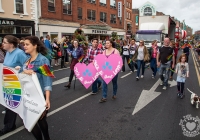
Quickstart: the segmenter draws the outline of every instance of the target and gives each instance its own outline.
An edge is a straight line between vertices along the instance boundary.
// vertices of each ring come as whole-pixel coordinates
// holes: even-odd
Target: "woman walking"
[[[120,55],[118,50],[114,48],[113,49],[114,42],[112,40],[108,40],[107,42],[106,40],[106,49],[103,53],[103,56],[104,54],[107,58],[108,57],[113,54],[117,54]],[[112,79],[113,89],[113,94],[112,99],[115,100],[116,98],[116,97],[118,86],[117,84],[118,74]],[[101,103],[106,102],[107,100],[107,85],[105,81],[103,81],[103,86],[102,95],[103,97],[98,101]]]
[[[52,47],[53,45],[53,50],[55,53],[55,66],[58,66],[59,65],[58,60],[59,58],[58,53],[60,50],[60,49],[57,38],[54,38],[54,41]]]
[[[144,76],[145,66],[145,62],[149,61],[149,54],[147,49],[145,45],[144,47],[144,42],[142,39],[139,44],[139,47],[137,48],[135,53],[132,59],[134,63],[135,62],[137,61],[137,65],[138,67],[136,80],[138,81],[139,79],[141,66],[142,68],[142,73],[141,78],[145,77]]]
[[[29,54],[30,56],[30,58],[25,63],[23,68],[23,72],[26,74],[30,75],[36,73],[33,71],[36,71],[40,66],[47,65],[50,67],[50,65],[49,60],[44,56],[47,54],[47,50],[45,47],[37,37],[33,36],[29,36],[25,38],[25,44],[24,49],[25,47],[25,53]],[[42,115],[37,123],[34,127],[31,132],[37,140],[43,140],[43,138],[44,136],[44,140],[50,140],[50,138],[48,130],[48,125],[46,119],[47,112],[50,108],[50,93],[52,90],[52,78],[48,76],[42,75],[44,74],[37,73],[37,76],[46,101],[46,110]]]
[[[74,66],[79,62],[78,60],[83,54],[83,50],[80,46],[79,48],[78,42],[79,44],[78,40],[73,40],[73,48],[72,50],[68,50],[69,52],[69,54],[71,57],[72,58],[70,66],[71,72],[70,71],[69,83],[66,85],[64,86],[69,89],[70,89],[72,80],[74,75]]]
[[[155,78],[157,71],[157,59],[156,61],[158,49],[157,42],[155,39],[152,43],[152,46],[149,50],[150,63],[150,67],[151,67],[153,73],[152,76],[153,80]]]
[[[130,59],[132,60],[133,57],[138,46],[136,45],[135,40],[136,39],[132,39],[130,45]],[[132,67],[135,72],[136,70],[137,72],[138,66],[137,68],[137,63],[132,62],[133,66],[134,67]],[[135,66],[135,70],[134,69]]]
[[[122,52],[122,57],[123,63],[122,72],[125,72],[125,58],[126,60],[128,65],[131,71],[133,72],[133,65],[130,59],[130,49],[129,51],[130,47],[131,46],[129,46],[127,41],[125,40],[123,41]]]
[[[178,48],[173,40],[172,42],[171,40],[170,45],[174,50],[175,61],[174,63],[176,66],[176,62],[179,48]],[[170,78],[172,81],[173,77],[174,71],[176,69],[172,68],[173,60],[171,63],[171,74]]]
[[[66,39],[66,37],[63,37],[59,43],[60,44],[61,58],[61,68],[65,68],[65,63],[64,65],[65,59],[66,52],[65,54],[66,51],[65,50],[66,48],[65,47],[66,43],[65,45]]]

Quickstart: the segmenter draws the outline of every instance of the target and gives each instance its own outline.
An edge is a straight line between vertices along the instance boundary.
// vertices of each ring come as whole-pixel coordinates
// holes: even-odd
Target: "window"
[[[72,13],[72,4],[71,0],[63,0],[63,13],[71,15]]]
[[[96,20],[95,15],[95,10],[92,10],[88,9],[87,12],[87,17],[90,21],[91,20],[95,21]]]
[[[147,16],[152,16],[152,9],[150,7],[146,7],[144,10],[144,15]]]
[[[16,13],[24,13],[24,11],[23,8],[24,10],[23,5],[23,0],[15,0],[16,8]]]
[[[116,15],[112,14],[110,16],[110,23],[116,24]]]
[[[100,21],[105,22],[106,22],[107,16],[107,14],[103,12],[100,12]]]
[[[131,3],[129,3],[129,7],[131,10]]]
[[[100,0],[100,5],[102,6],[106,6],[106,0]]]
[[[0,33],[3,34],[15,34],[16,30],[15,32],[15,27],[13,26],[0,26]]]
[[[127,19],[131,19],[131,16],[129,15],[131,15],[128,11],[127,14]]]
[[[48,0],[48,11],[55,11],[55,4],[54,0]]]
[[[90,3],[91,3],[95,4],[96,2],[96,0],[86,0]]]
[[[110,0],[110,7],[116,9],[116,0]]]
[[[82,19],[82,8],[78,7],[78,19]]]
[[[21,33],[24,34],[31,34],[31,29],[33,28],[29,27],[21,27]]]

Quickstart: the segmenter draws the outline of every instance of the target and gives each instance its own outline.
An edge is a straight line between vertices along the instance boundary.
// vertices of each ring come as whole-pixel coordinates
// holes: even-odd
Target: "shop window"
[[[95,4],[96,2],[96,0],[86,0],[90,3]]]
[[[103,12],[100,12],[100,21],[105,22],[106,22],[107,14]]]
[[[147,16],[152,16],[152,9],[150,7],[146,7],[144,10],[144,15]]]
[[[100,5],[102,6],[106,6],[106,0],[100,0]]]
[[[30,27],[21,27],[21,33],[24,34],[32,34],[31,31],[32,28]]]
[[[72,1],[70,0],[63,0],[63,12],[64,14],[68,14],[71,15],[72,13]]]
[[[53,0],[48,0],[48,11],[55,11],[55,1]]]
[[[15,27],[13,26],[0,26],[0,34],[15,34]]]
[[[82,19],[82,8],[78,7],[78,19]]]
[[[110,19],[110,23],[116,24],[116,15],[112,14],[111,13]]]
[[[95,21],[96,19],[95,12],[96,14],[95,10],[92,10],[88,9],[87,12],[87,18],[88,20],[92,20]]]
[[[110,7],[116,9],[116,0],[110,0]]]
[[[16,8],[16,13],[22,13],[23,15],[24,11],[23,8],[24,10],[23,5],[23,0],[15,0]]]

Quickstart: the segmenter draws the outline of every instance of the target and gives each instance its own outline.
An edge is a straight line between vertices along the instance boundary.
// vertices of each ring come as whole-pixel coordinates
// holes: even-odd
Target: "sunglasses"
[[[141,42],[139,43],[144,43],[142,42]]]

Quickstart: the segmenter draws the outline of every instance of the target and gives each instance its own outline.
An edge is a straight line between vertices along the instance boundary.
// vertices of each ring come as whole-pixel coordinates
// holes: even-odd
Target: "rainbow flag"
[[[83,55],[80,57],[79,57],[78,61],[81,62],[82,62],[85,56]]]
[[[171,60],[173,55],[169,55],[167,58],[168,61]]]
[[[50,76],[49,77],[55,78],[55,77],[52,70],[50,69],[48,65],[44,64],[44,65],[39,67],[35,72],[37,72],[46,76]]]
[[[129,58],[127,62],[129,64],[133,61]]]
[[[68,46],[65,42],[63,46],[64,48],[68,48]]]

